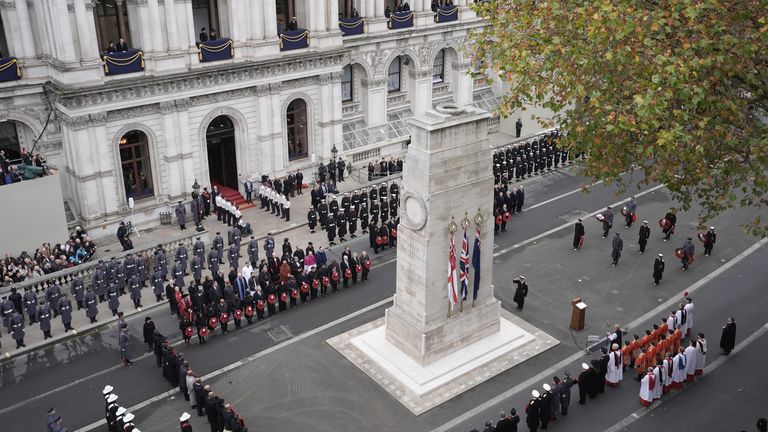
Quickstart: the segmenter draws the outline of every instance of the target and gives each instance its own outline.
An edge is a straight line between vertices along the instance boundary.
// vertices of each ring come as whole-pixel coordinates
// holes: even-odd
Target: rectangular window
[[[342,102],[353,101],[353,90],[352,69],[351,65],[346,65],[342,70],[341,84],[342,90]]]
[[[388,69],[388,92],[395,92],[400,91],[401,87],[401,60],[399,57],[393,60]]]
[[[434,61],[433,66],[433,84],[440,83],[444,82],[444,50],[440,50],[437,55]]]

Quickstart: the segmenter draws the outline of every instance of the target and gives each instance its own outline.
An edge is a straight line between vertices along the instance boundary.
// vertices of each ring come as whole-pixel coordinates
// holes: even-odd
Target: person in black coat
[[[517,309],[522,310],[524,306],[525,297],[527,297],[528,291],[528,287],[524,277],[522,275],[512,281],[517,285],[513,299],[513,301],[517,303]]]
[[[725,326],[723,326],[721,338],[720,342],[721,354],[727,355],[734,349],[735,345],[736,326],[735,321],[733,317],[729,317],[727,322]]]
[[[154,341],[155,325],[151,318],[152,317],[146,317],[145,322],[143,326],[143,335],[144,341],[147,345],[147,351],[152,351],[154,346]]]
[[[520,213],[524,204],[525,194],[522,186],[521,186],[517,189],[516,196],[516,207],[517,205],[516,212]]]
[[[538,429],[540,421],[540,410],[542,403],[539,392],[536,390],[532,390],[532,398],[527,405],[525,409],[526,413],[526,424],[531,432],[536,432]]]
[[[153,345],[154,353],[156,357],[156,363],[157,367],[162,367],[163,351],[163,346],[165,339],[162,334],[155,330],[153,333]]]
[[[608,369],[608,363],[610,360],[610,356],[609,356],[605,347],[601,347],[601,352],[602,354],[599,360],[599,380],[594,380],[597,385],[597,393],[604,393],[605,389],[605,381],[604,377],[606,376]]]
[[[575,228],[573,243],[574,250],[580,249],[582,245],[582,239],[585,234],[585,230],[581,219],[578,219]]]
[[[590,385],[593,379],[592,376],[593,371],[592,370],[587,363],[582,363],[582,371],[579,376],[577,381],[578,385],[579,393],[579,399],[578,403],[582,405],[586,404],[586,398],[591,392]]]

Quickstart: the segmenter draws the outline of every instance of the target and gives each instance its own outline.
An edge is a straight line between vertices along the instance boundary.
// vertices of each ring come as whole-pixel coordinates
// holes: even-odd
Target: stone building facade
[[[484,25],[463,0],[456,1],[458,20],[437,23],[428,0],[411,0],[412,27],[392,30],[383,11],[395,1],[391,0],[4,0],[0,2],[3,55],[17,57],[21,79],[0,83],[0,145],[12,153],[22,147],[33,148],[58,169],[64,196],[80,225],[111,228],[130,213],[128,198],[135,198],[134,219],[145,226],[159,223],[158,212],[167,211],[172,203],[187,198],[196,179],[203,186],[218,184],[236,188],[247,178],[258,180],[262,175],[279,176],[299,168],[308,175],[320,161],[330,159],[333,150],[356,164],[402,152],[409,135],[406,120],[442,101],[487,108],[497,102],[493,89],[468,74],[474,66],[464,49],[469,32]],[[140,51],[142,70],[116,75],[108,74],[104,58],[108,43],[123,38],[132,50]],[[217,38],[231,40],[231,59],[201,62],[200,33],[216,28]],[[308,47],[285,51],[280,35],[292,15],[306,32]],[[363,20],[364,34],[343,37],[338,21],[355,10]]]

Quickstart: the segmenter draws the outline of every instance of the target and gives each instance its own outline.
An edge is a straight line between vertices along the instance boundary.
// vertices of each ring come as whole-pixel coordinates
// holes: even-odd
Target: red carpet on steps
[[[218,184],[213,184],[217,187],[223,198],[237,206],[242,211],[255,206],[254,204],[246,202],[244,196],[234,189]],[[252,197],[252,199],[258,199],[258,196]]]

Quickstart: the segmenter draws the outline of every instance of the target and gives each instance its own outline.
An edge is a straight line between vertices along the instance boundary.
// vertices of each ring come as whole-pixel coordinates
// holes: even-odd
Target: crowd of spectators
[[[94,255],[96,248],[95,244],[84,229],[77,226],[64,243],[58,243],[53,246],[49,243],[44,243],[31,254],[26,251],[21,252],[20,256],[14,257],[8,252],[0,263],[0,280],[2,280],[2,286],[7,286],[27,280],[41,277],[45,275],[87,262]]]
[[[22,182],[20,181],[24,180],[31,179],[46,175],[46,160],[38,153],[33,155],[26,148],[22,148],[19,161],[11,160],[4,150],[0,150],[0,185]]]

